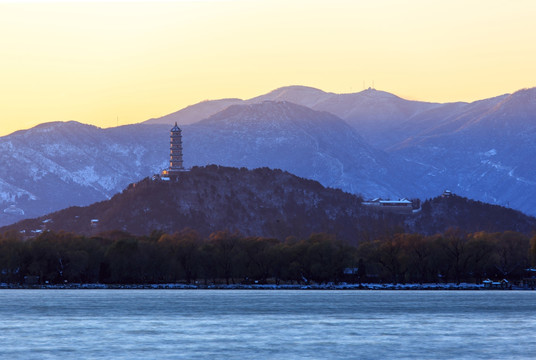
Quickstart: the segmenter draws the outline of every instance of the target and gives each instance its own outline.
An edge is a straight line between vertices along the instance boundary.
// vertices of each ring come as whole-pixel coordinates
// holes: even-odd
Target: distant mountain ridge
[[[176,122],[180,125],[186,125],[194,123],[209,117],[223,110],[232,105],[244,103],[244,101],[240,99],[221,99],[219,100],[207,100],[187,107],[178,111],[159,118],[155,118],[144,121],[145,124],[172,124]]]
[[[328,93],[315,88],[303,86],[289,86],[276,89],[266,94],[246,100],[234,99],[208,100],[189,106],[184,109],[157,119],[151,119],[145,122],[151,124],[177,122],[182,125],[190,124],[200,121],[217,113],[232,105],[247,105],[259,103],[265,101],[290,102],[316,110],[329,112],[348,122],[352,126],[363,136],[367,138],[374,146],[376,141],[382,143],[385,136],[384,132],[405,119],[421,112],[435,107],[440,104],[404,100],[392,94],[370,88],[356,93],[342,94]]]

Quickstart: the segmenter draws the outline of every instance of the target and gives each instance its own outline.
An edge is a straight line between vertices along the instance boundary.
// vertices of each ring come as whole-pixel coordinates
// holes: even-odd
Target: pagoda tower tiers
[[[168,170],[168,174],[171,175],[184,171],[183,163],[182,140],[182,135],[181,131],[176,122],[174,126],[171,130],[170,135],[170,165]]]

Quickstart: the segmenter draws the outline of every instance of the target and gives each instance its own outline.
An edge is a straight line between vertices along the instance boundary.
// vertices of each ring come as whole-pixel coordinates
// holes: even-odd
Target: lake
[[[318,291],[296,290],[0,290],[0,359],[321,359],[530,359],[536,357],[536,292],[530,291]]]

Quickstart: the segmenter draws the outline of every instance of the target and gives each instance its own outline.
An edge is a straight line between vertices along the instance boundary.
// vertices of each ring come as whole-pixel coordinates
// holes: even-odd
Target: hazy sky
[[[105,127],[126,124],[161,116],[202,100],[230,97],[249,98],[286,85],[306,85],[337,93],[356,92],[374,83],[376,88],[410,99],[442,102],[463,100],[471,101],[536,86],[536,1],[474,0],[424,1],[288,0],[222,0],[159,2],[34,2],[12,3],[0,1],[0,135],[44,122],[73,120]]]

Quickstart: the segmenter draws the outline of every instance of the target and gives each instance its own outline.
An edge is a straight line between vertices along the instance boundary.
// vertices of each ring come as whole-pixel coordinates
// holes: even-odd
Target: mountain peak
[[[70,131],[78,129],[96,129],[97,127],[93,125],[85,124],[72,120],[67,121],[57,121],[42,123],[35,126],[29,129],[21,130],[15,132],[7,136],[24,136],[54,132]]]
[[[268,100],[275,101],[287,101],[309,107],[313,107],[317,103],[324,100],[328,97],[334,96],[334,94],[324,92],[324,91],[311,87],[294,85],[294,86],[281,87],[263,95],[247,100],[248,103],[256,103]]]
[[[524,96],[528,95],[532,96],[536,96],[536,87],[531,87],[533,88],[526,88],[520,89],[516,91],[511,95],[515,96]]]
[[[506,97],[504,103],[510,102],[514,102],[514,105],[519,106],[519,105],[524,106],[534,106],[536,103],[536,87],[533,88],[521,89]]]
[[[518,90],[512,94],[506,94],[501,97],[493,98],[498,100],[496,104],[485,113],[468,124],[468,126],[476,125],[485,127],[488,131],[493,129],[504,135],[504,131],[521,134],[527,131],[533,132],[536,124],[536,88]]]
[[[316,88],[307,86],[299,85],[289,85],[291,86],[286,86],[278,88],[268,93],[269,94],[275,95],[277,96],[282,95],[286,95],[295,93],[299,93],[308,95],[315,94],[327,94],[324,91]]]
[[[316,111],[304,106],[288,101],[281,101],[263,100],[265,101],[248,104],[242,104],[232,105],[220,112],[200,122],[200,124],[219,124],[223,123],[243,126],[244,125],[251,125],[255,124],[264,126],[273,126],[291,122],[296,123],[311,123],[327,121],[331,123],[336,122],[346,125],[341,119],[332,114],[325,112]]]
[[[402,98],[398,97],[398,96],[388,92],[368,87],[370,88],[360,91],[362,92],[353,93],[355,94],[366,97],[370,98],[383,99],[398,99],[402,100]],[[346,95],[350,95],[352,94],[348,94]]]

